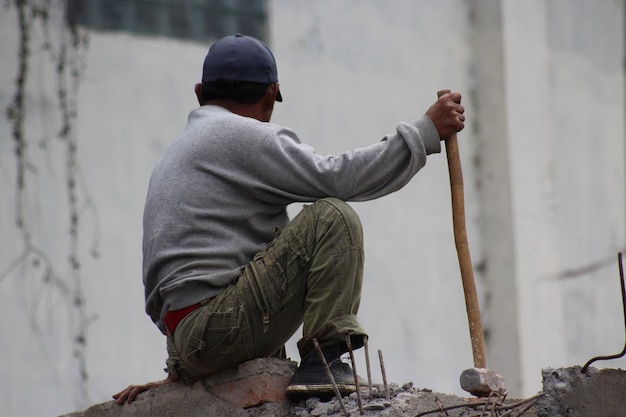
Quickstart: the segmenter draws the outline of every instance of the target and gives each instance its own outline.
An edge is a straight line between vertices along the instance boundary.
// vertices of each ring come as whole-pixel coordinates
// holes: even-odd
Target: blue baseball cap
[[[267,45],[258,39],[239,34],[222,38],[214,43],[209,49],[204,61],[202,79],[202,83],[220,80],[232,80],[268,84],[272,84],[278,82],[277,70],[275,58]],[[276,101],[283,102],[282,96],[279,90]]]

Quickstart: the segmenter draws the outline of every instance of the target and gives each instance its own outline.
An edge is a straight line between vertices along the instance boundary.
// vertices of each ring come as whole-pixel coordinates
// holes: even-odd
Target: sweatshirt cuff
[[[441,141],[438,133],[435,126],[428,116],[424,115],[413,124],[418,130],[422,139],[427,155],[441,152]]]

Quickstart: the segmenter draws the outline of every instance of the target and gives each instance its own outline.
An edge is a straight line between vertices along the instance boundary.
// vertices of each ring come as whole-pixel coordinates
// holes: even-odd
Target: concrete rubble
[[[497,417],[501,416],[530,417],[599,417],[626,417],[626,372],[618,369],[602,369],[590,368],[585,375],[581,373],[580,367],[549,369],[543,371],[543,391],[527,399],[508,399],[502,396],[489,398],[467,398],[416,388],[410,382],[402,385],[390,384],[386,391],[382,385],[375,385],[370,393],[368,387],[362,387],[361,402],[355,392],[339,401],[335,398],[326,402],[313,397],[296,404],[288,401],[285,395],[285,389],[296,366],[295,362],[269,358],[248,361],[236,368],[213,375],[191,385],[176,383],[156,388],[140,395],[134,403],[120,406],[111,401],[93,406],[81,412],[72,413],[61,417],[121,417],[134,416],[225,417],[338,417],[348,415],[353,416],[402,417],[433,416],[465,417],[474,416]]]
[[[63,417],[112,417],[149,416],[154,417],[177,416],[184,417],[231,416],[235,417],[254,416],[286,416],[291,406],[285,395],[285,389],[296,367],[295,362],[269,358],[264,358],[243,363],[236,368],[226,370],[196,382],[191,385],[186,385],[181,382],[174,383],[155,388],[139,395],[133,403],[120,406],[113,401],[92,406],[84,411],[68,414]]]
[[[626,371],[619,369],[606,369],[588,368],[585,373],[581,373],[581,367],[569,367],[571,368],[544,369],[542,373],[543,379],[543,395],[537,402],[537,412],[540,417],[560,417],[564,416],[581,417],[626,417]]]

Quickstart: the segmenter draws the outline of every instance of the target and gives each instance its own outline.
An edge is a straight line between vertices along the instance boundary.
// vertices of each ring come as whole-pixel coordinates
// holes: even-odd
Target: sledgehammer
[[[480,317],[480,312],[466,230],[465,217],[463,179],[457,137],[454,133],[445,143],[451,189],[452,206],[454,237],[461,274],[469,325],[474,364],[474,368],[470,368],[463,371],[460,377],[461,388],[475,396],[484,397],[494,394],[502,394],[506,393],[504,379],[492,370],[487,369],[482,327]],[[437,92],[438,98],[450,92],[448,89]]]

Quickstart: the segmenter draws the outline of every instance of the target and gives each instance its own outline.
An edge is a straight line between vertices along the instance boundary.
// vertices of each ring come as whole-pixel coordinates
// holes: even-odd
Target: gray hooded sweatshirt
[[[363,201],[375,199],[401,189],[425,165],[427,155],[441,151],[440,139],[432,122],[425,115],[413,123],[400,123],[393,134],[370,146],[352,150],[336,156],[323,156],[301,141],[292,130],[276,125],[237,115],[219,106],[206,105],[194,110],[189,115],[188,124],[157,164],[151,176],[144,213],[143,270],[147,313],[163,332],[162,319],[167,311],[181,309],[220,293],[273,238],[275,227],[284,227],[288,224],[287,206],[294,202],[312,202],[325,197],[336,197],[345,201]]]

